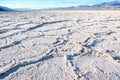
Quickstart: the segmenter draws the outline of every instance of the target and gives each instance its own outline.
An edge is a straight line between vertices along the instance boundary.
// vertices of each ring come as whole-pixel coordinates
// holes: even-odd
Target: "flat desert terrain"
[[[28,12],[0,12],[0,80],[120,80],[120,11],[30,11]]]

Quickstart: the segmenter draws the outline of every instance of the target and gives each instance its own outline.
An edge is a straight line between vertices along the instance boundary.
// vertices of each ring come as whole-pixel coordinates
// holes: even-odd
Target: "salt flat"
[[[30,11],[28,12],[0,12],[0,80],[120,80],[120,11]]]

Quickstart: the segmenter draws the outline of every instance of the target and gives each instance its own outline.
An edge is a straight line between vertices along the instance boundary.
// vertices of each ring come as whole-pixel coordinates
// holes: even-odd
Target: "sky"
[[[62,7],[74,6],[85,5],[92,5],[101,3],[106,2],[115,1],[113,0],[0,0],[0,6],[5,6],[11,8],[24,8],[39,9],[47,8]]]

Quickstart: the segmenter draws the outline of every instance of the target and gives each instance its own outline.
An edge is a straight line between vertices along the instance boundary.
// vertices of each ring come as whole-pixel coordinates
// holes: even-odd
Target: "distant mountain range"
[[[0,6],[0,11],[12,11],[14,10],[6,7]]]
[[[74,6],[68,7],[64,7],[54,8],[50,8],[50,10],[120,10],[120,1],[114,1],[110,2],[107,2],[99,4],[93,5],[89,6],[91,5],[82,5],[75,7]]]
[[[120,1],[114,1],[110,2],[107,2],[99,4],[91,5],[82,5],[75,7],[76,6],[66,7],[60,7],[56,8],[42,9],[43,10],[120,10]],[[14,9],[14,10],[6,7],[0,6],[0,11],[15,11],[13,10],[22,11],[35,10],[42,10],[40,9],[36,9],[22,8],[18,8]]]

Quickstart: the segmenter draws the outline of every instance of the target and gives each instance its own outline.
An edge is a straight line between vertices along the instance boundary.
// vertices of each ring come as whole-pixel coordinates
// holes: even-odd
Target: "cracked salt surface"
[[[32,11],[30,12],[0,12],[0,24],[1,22],[0,29],[0,80],[120,80],[120,27],[119,29],[120,21],[120,16],[119,11],[63,11]]]

